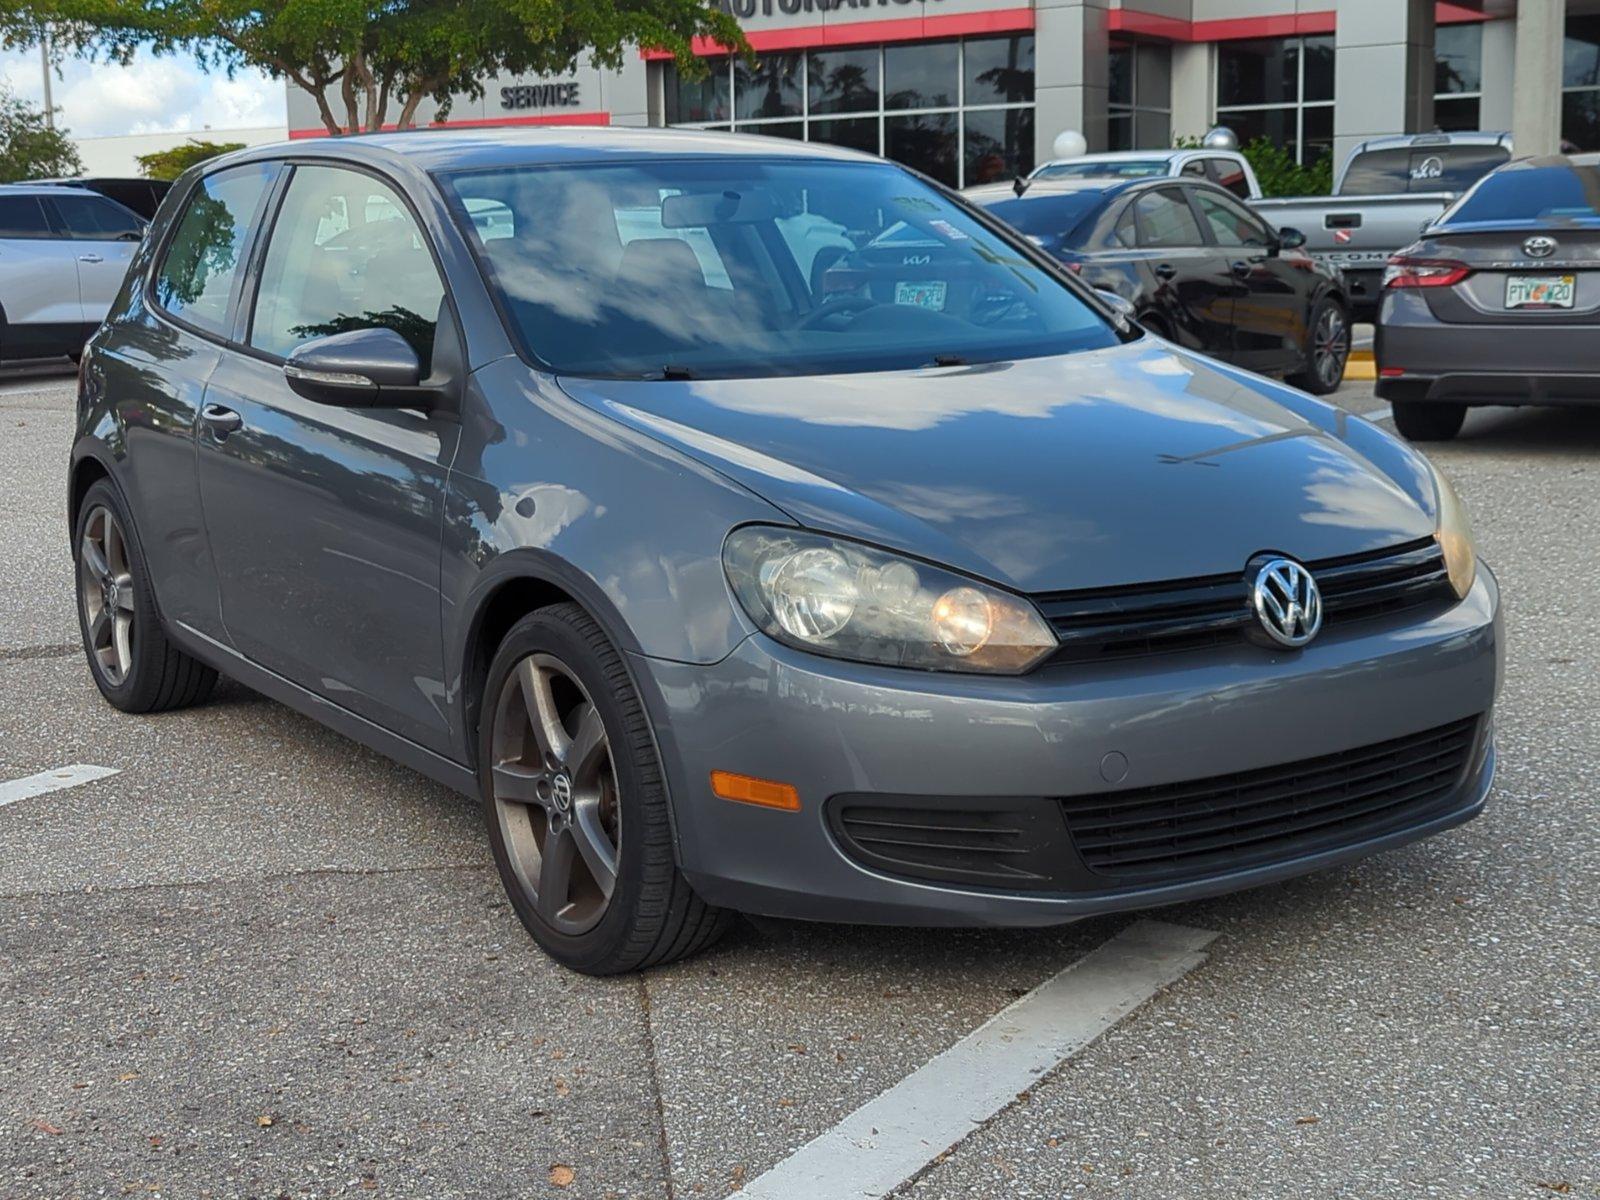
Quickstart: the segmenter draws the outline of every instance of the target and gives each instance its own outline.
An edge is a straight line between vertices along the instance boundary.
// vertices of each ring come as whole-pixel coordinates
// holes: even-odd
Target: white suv
[[[76,358],[116,297],[133,254],[147,227],[143,219],[114,201],[87,190],[50,186],[0,185],[0,361],[67,355]]]

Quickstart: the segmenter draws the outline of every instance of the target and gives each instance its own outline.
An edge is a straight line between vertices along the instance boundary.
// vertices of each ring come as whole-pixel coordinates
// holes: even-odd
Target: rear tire
[[[197,704],[210,697],[218,674],[169,643],[158,614],[145,557],[135,528],[117,488],[106,478],[90,486],[81,504],[73,541],[81,634],[93,679],[105,699],[123,712],[144,713],[176,709]]]
[[[1406,439],[1414,441],[1440,441],[1452,439],[1462,428],[1467,407],[1462,404],[1407,401],[1393,401],[1392,408],[1396,428]]]
[[[574,971],[594,976],[624,973],[689,956],[713,944],[728,928],[734,914],[708,905],[696,895],[676,865],[666,787],[649,722],[620,655],[591,616],[569,602],[538,610],[518,622],[506,635],[491,664],[480,709],[479,780],[491,845],[504,888],[520,920],[545,952]]]
[[[1321,396],[1330,394],[1340,387],[1344,378],[1352,343],[1352,328],[1345,307],[1336,299],[1328,295],[1319,301],[1313,311],[1308,327],[1309,332],[1302,371],[1287,378],[1289,383],[1313,395]]]

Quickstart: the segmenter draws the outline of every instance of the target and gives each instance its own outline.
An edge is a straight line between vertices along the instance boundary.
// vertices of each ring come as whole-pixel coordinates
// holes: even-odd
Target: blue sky
[[[78,138],[167,131],[197,132],[284,124],[285,118],[284,85],[255,72],[239,72],[230,80],[224,73],[205,74],[189,55],[140,55],[126,68],[68,58],[61,60],[53,86],[58,122]],[[20,53],[0,53],[0,76],[16,94],[37,104],[42,98],[42,69],[38,50]]]

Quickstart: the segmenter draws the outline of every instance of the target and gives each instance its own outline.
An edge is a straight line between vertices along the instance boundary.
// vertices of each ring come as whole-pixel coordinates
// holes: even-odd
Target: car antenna
[[[1019,198],[1023,195],[1030,185],[1030,181],[1026,178],[1020,175],[1015,177],[1012,186],[1014,194]]]

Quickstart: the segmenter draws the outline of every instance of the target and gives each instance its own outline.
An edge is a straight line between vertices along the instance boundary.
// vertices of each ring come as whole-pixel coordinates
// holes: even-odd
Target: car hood
[[[672,382],[623,381],[562,377],[559,383],[572,398],[663,441],[734,478],[806,526],[891,547],[1028,592],[1113,586],[1242,571],[1249,558],[1266,550],[1314,560],[1394,546],[1434,533],[1432,487],[1420,458],[1371,427],[1281,385],[1186,354],[1151,337],[1124,346],[1073,355],[909,372]]]

